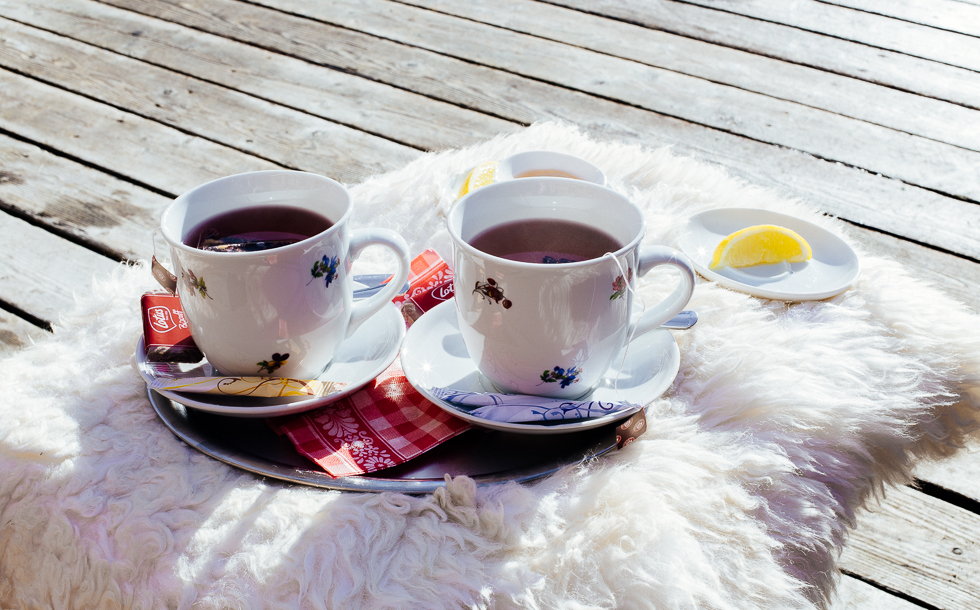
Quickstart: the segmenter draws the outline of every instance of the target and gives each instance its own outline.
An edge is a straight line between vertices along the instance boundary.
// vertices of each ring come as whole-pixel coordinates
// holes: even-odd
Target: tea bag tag
[[[161,285],[165,289],[172,295],[176,295],[177,284],[177,280],[176,276],[164,267],[157,259],[155,255],[152,258],[151,269],[152,275]]]
[[[157,260],[156,253],[156,241],[157,233],[162,230],[158,227],[153,233],[151,237],[151,242],[153,250],[153,254],[151,260],[151,272],[153,276],[161,285],[165,289],[172,295],[176,295],[177,285],[177,277],[167,269]]]

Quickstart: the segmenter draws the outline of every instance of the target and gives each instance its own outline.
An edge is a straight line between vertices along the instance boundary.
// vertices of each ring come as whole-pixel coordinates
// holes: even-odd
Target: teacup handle
[[[681,280],[674,292],[661,302],[647,309],[631,330],[638,335],[660,326],[682,311],[692,296],[695,284],[695,271],[690,261],[685,255],[674,249],[664,246],[646,246],[639,249],[637,275],[642,276],[655,266],[664,265],[673,265],[681,270]]]
[[[387,229],[375,228],[353,230],[349,248],[351,260],[356,259],[361,250],[371,245],[379,245],[388,247],[396,253],[398,260],[398,269],[393,277],[381,291],[368,298],[354,304],[347,332],[347,337],[351,335],[362,323],[391,301],[398,293],[403,286],[408,277],[410,266],[408,245],[398,233]]]

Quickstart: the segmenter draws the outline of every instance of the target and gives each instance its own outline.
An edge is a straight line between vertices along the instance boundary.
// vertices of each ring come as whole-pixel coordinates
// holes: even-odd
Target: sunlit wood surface
[[[0,352],[11,353],[45,332],[93,275],[127,259],[148,258],[159,215],[173,197],[207,180],[242,171],[283,167],[318,172],[348,183],[403,165],[423,152],[465,146],[545,119],[561,118],[603,138],[674,148],[811,203],[853,225],[853,235],[867,251],[901,260],[909,269],[980,312],[980,0],[401,0],[0,0]],[[837,609],[980,608],[980,453],[978,448],[920,469],[921,485],[891,491],[880,509],[862,515],[842,558],[843,575]]]

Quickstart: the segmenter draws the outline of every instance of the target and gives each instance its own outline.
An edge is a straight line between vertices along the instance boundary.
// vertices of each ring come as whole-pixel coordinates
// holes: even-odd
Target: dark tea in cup
[[[209,218],[192,229],[183,240],[185,244],[201,250],[223,252],[251,252],[283,247],[309,238],[329,229],[333,224],[329,219],[312,211],[287,205],[265,205],[234,210]]]
[[[576,262],[598,258],[621,249],[624,245],[603,231],[582,223],[557,219],[540,219],[530,218],[504,223],[487,229],[469,240],[470,245],[485,253],[512,261],[543,264],[554,264]]]

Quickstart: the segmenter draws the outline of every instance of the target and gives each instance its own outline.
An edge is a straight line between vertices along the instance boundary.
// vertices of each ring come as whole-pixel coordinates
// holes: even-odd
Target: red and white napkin
[[[269,421],[277,433],[286,435],[300,453],[317,463],[331,476],[338,477],[365,474],[401,464],[469,429],[471,424],[451,415],[425,398],[407,381],[397,360],[366,387],[339,401],[300,415]],[[452,270],[433,250],[427,250],[413,260],[409,280],[409,290],[392,301],[400,308],[409,325],[423,313],[440,302],[452,297]]]
[[[333,477],[365,474],[401,464],[469,429],[470,424],[449,414],[426,399],[407,381],[397,360],[367,387],[339,401],[312,411],[272,424],[277,433],[287,435],[299,452],[315,462]]]

